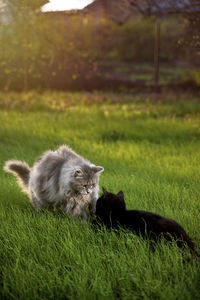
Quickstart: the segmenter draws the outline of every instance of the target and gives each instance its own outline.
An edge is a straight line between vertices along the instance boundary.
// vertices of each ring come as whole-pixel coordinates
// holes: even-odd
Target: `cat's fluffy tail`
[[[19,185],[20,185],[24,192],[28,193],[28,186],[30,175],[30,168],[27,163],[21,161],[15,160],[10,160],[6,162],[4,166],[4,171],[12,173],[17,177]]]

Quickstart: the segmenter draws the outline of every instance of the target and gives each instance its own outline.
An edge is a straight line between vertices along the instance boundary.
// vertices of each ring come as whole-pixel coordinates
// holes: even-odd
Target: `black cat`
[[[140,234],[144,237],[149,237],[150,239],[157,240],[161,235],[167,240],[172,240],[173,237],[176,240],[179,247],[183,247],[186,243],[190,249],[191,253],[195,254],[196,256],[200,257],[200,255],[196,252],[194,248],[194,244],[183,228],[175,221],[171,219],[167,218],[151,212],[139,210],[126,210],[126,205],[124,199],[124,195],[121,190],[117,195],[110,193],[103,189],[103,195],[97,200],[96,211],[97,220],[102,223],[108,228],[114,228],[118,229],[120,227],[134,231],[138,235]]]

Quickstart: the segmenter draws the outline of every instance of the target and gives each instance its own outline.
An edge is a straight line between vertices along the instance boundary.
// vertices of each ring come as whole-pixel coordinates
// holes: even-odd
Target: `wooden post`
[[[24,58],[23,56],[24,62],[23,78],[23,87],[24,91],[27,91],[28,89],[28,58],[27,51],[28,53],[27,44],[25,44],[24,49]]]
[[[159,62],[160,44],[160,20],[158,19],[156,19],[155,26],[155,35],[154,52],[154,82],[155,92],[158,92],[159,90]]]

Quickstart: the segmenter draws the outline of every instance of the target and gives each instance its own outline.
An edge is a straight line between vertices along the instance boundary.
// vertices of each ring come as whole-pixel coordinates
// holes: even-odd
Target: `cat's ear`
[[[94,174],[95,173],[100,173],[104,171],[104,168],[100,166],[97,166],[93,167]]]
[[[104,197],[105,195],[106,197],[108,193],[104,187],[102,187]]]
[[[83,173],[81,169],[80,168],[76,168],[78,169],[75,169],[73,174],[75,178],[77,178],[82,177]]]
[[[118,196],[120,200],[124,201],[124,195],[123,191],[119,191],[117,195]]]
[[[121,209],[126,210],[126,204],[124,198],[124,194],[121,190],[120,192],[118,192],[117,196],[121,206]]]

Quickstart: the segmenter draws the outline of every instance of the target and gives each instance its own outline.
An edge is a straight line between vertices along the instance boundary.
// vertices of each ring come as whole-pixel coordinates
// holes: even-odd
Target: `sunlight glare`
[[[82,9],[86,6],[90,4],[94,0],[52,0],[41,8],[43,12],[48,11],[60,11],[67,10],[78,9]]]

